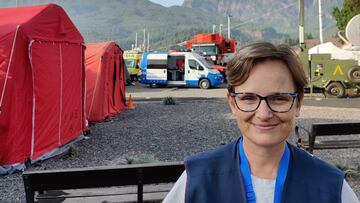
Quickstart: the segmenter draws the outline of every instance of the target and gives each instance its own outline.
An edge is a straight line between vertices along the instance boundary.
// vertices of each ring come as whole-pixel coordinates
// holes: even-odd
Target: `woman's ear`
[[[232,113],[235,114],[236,113],[236,109],[234,101],[234,99],[230,94],[228,91],[227,96],[227,100]]]

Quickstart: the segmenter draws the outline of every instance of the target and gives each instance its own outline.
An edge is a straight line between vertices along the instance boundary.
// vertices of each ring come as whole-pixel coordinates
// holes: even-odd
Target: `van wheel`
[[[331,83],[326,87],[325,92],[326,97],[331,97],[342,98],[344,96],[345,90],[342,84],[338,82],[333,82]]]
[[[209,89],[210,87],[210,81],[207,79],[202,79],[199,84],[199,87],[202,89]]]
[[[360,83],[360,68],[359,66],[355,66],[353,67],[349,70],[347,75],[349,80],[350,81],[357,84]]]

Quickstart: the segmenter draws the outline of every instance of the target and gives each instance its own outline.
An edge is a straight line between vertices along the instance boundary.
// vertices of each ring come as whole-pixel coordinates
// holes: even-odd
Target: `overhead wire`
[[[263,15],[257,17],[251,18],[239,24],[232,26],[230,26],[231,29],[236,28],[249,23],[250,22],[255,21],[253,20],[259,19],[264,17],[269,16],[269,15],[287,8],[297,5],[297,3],[293,3],[288,5],[287,5],[276,10],[266,13]]]

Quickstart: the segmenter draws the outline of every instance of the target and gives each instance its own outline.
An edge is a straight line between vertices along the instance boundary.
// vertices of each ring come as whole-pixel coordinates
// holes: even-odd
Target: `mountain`
[[[217,32],[220,24],[223,24],[223,34],[227,34],[227,22],[226,13],[230,13],[233,17],[231,19],[231,37],[240,41],[240,45],[259,40],[282,41],[287,38],[292,37],[297,37],[298,17],[297,5],[292,2],[295,0],[256,0],[256,7],[254,1],[248,0],[185,0],[182,6],[173,6],[168,8],[151,2],[147,0],[43,0],[20,0],[20,6],[28,6],[40,4],[46,4],[51,2],[62,6],[84,37],[87,42],[114,40],[118,42],[123,49],[130,49],[135,43],[135,37],[137,32],[138,40],[138,45],[143,43],[144,35],[144,28],[146,31],[146,38],[149,31],[150,39],[150,49],[157,50],[165,50],[177,47],[177,44],[189,39],[197,33],[212,32],[213,25],[217,25]],[[0,7],[11,7],[15,6],[15,1],[0,1]],[[311,2],[307,4],[307,8],[313,7],[316,1],[306,0]],[[270,17],[261,17],[268,12],[273,12]],[[287,6],[287,9],[279,9]],[[333,2],[337,0],[327,0]]]
[[[188,39],[195,34],[201,32],[212,32],[212,24],[226,23],[226,18],[216,14],[216,15],[194,9],[177,6],[173,6],[169,8],[153,3],[147,0],[75,0],[20,0],[20,6],[28,6],[40,4],[46,4],[51,2],[62,6],[87,41],[88,42],[109,40],[113,39],[118,41],[123,48],[130,49],[132,44],[135,44],[135,36],[137,31],[138,39],[138,44],[143,44],[144,35],[143,30],[146,29],[146,38],[148,31],[150,36],[150,43],[151,47],[162,50],[166,50],[172,46],[184,41]],[[0,1],[0,7],[9,7],[14,6],[15,1]],[[236,34],[240,36],[241,32]]]
[[[259,24],[266,27],[273,28],[278,32],[296,36],[298,32],[297,28],[299,20],[298,13],[298,0],[220,0],[184,0],[183,6],[189,8],[201,10],[210,13],[217,13],[224,16],[231,15],[233,19],[237,19],[243,22],[242,24],[249,22]],[[324,36],[336,35],[336,21],[332,15],[332,11],[334,7],[341,7],[343,3],[343,0],[322,0],[322,6],[323,22]],[[318,0],[304,0],[305,10],[305,32],[310,33],[317,36],[319,31],[318,8]],[[236,24],[230,27],[236,27]]]

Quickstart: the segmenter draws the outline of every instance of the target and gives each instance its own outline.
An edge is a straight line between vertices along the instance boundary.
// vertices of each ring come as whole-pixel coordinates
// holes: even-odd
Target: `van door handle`
[[[166,73],[166,70],[164,70],[163,73]]]
[[[188,70],[188,73],[190,73],[190,70]]]

